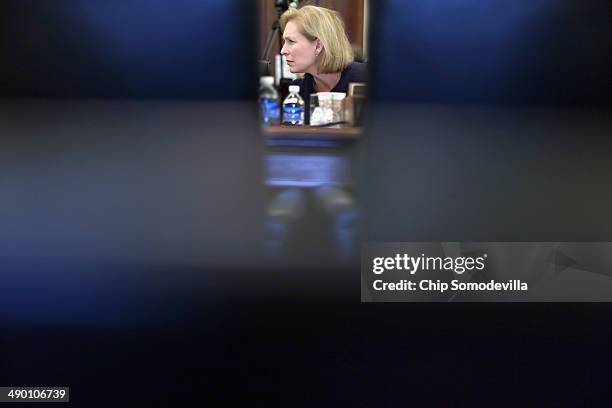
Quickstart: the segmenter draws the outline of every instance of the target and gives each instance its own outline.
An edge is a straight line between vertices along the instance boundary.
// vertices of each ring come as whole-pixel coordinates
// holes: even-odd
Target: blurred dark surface
[[[612,147],[609,138],[612,127],[612,109],[604,107],[518,107],[402,104],[396,103],[371,106],[368,138],[364,139],[365,165],[363,171],[365,190],[362,203],[365,207],[364,228],[365,239],[375,241],[609,241],[612,228],[612,190],[608,182],[612,177],[609,155]]]
[[[595,400],[595,394],[584,395],[588,387],[603,383],[610,339],[608,304],[360,304],[357,260],[360,240],[459,239],[607,239],[607,166],[602,164],[608,115],[584,116],[538,110],[526,112],[402,107],[371,106],[371,122],[362,142],[325,148],[264,147],[251,104],[98,102],[4,103],[2,148],[4,181],[2,258],[5,268],[1,278],[3,385],[71,385],[71,399],[76,406],[106,406],[122,399],[138,405],[181,405],[189,403],[234,402],[244,405],[311,405],[322,401],[376,405],[381,401],[407,401],[464,398],[470,390],[483,399],[520,385],[525,392],[547,394],[561,384],[566,389],[553,399],[571,403]],[[589,197],[597,191],[605,192],[581,214],[574,206],[587,201],[569,198],[536,217],[548,194],[561,195],[568,185],[543,178],[553,169],[584,180],[571,186]],[[563,134],[556,148],[538,143],[537,134]],[[246,125],[225,127],[236,114],[253,119]],[[542,187],[528,196],[516,194],[533,182]],[[419,389],[408,395],[397,390],[410,384]],[[515,219],[500,216],[509,209],[519,212]],[[377,122],[396,115],[406,122]],[[515,162],[528,163],[528,178]],[[467,376],[479,379],[477,384],[460,382]],[[582,218],[587,213],[601,222]],[[479,183],[466,184],[470,175]]]
[[[300,302],[331,296],[353,278],[358,258],[358,213],[355,194],[356,143],[327,148],[265,147],[253,103],[147,101],[6,99],[2,101],[2,188],[6,195],[1,205],[4,233],[0,239],[0,254],[4,267],[1,282],[2,355],[5,366],[0,379],[7,384],[66,384],[72,387],[71,399],[78,406],[104,406],[125,398],[145,405],[228,398],[247,401],[255,395],[276,399],[278,393],[259,389],[257,374],[242,365],[251,341],[271,356],[273,346],[266,334],[276,318],[268,313],[268,302],[281,302],[288,295]],[[255,354],[253,364],[262,369],[264,355]],[[261,321],[261,327],[253,332],[250,316]],[[104,397],[95,388],[114,388]],[[256,383],[234,384],[238,380],[252,379]]]

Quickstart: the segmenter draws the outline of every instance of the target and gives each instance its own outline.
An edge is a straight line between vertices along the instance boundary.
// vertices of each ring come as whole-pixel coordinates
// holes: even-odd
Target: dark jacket
[[[350,64],[342,71],[340,80],[330,92],[348,92],[348,84],[354,82],[360,82],[362,83],[367,81],[366,69],[367,65],[363,63],[354,62]],[[309,123],[309,119],[310,109],[309,105],[310,101],[310,95],[316,92],[314,88],[315,83],[314,78],[311,74],[305,74],[303,78],[294,80],[292,84],[300,86],[300,94],[304,100],[305,104],[305,123]]]

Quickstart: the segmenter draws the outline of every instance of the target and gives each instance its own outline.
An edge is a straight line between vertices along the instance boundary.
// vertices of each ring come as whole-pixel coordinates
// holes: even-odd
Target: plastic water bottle
[[[298,85],[290,85],[289,88],[289,94],[283,103],[283,125],[293,125],[300,126],[304,125],[304,109],[305,105],[303,100],[299,93],[299,89],[300,89]]]
[[[280,124],[280,106],[278,93],[273,85],[275,79],[271,76],[262,76],[260,80],[259,98],[261,119],[262,125],[264,127],[276,126]]]

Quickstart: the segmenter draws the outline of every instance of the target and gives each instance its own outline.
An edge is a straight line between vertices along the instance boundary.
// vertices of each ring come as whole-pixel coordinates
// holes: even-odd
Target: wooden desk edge
[[[363,134],[363,129],[354,127],[336,128],[324,128],[304,126],[305,127],[287,127],[282,126],[261,129],[263,134],[266,138],[285,138],[308,139],[357,139]]]

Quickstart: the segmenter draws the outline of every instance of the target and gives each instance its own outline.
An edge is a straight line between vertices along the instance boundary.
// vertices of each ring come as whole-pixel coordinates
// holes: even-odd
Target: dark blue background
[[[254,97],[256,47],[254,2],[239,1],[157,0],[60,0],[5,0],[0,5],[0,97],[88,97],[234,99]]]
[[[577,105],[610,103],[611,85],[610,77],[610,55],[612,32],[610,21],[612,6],[609,1],[536,0],[530,1],[444,0],[416,1],[389,0],[372,3],[373,24],[372,35],[373,99],[383,101],[466,103]]]

